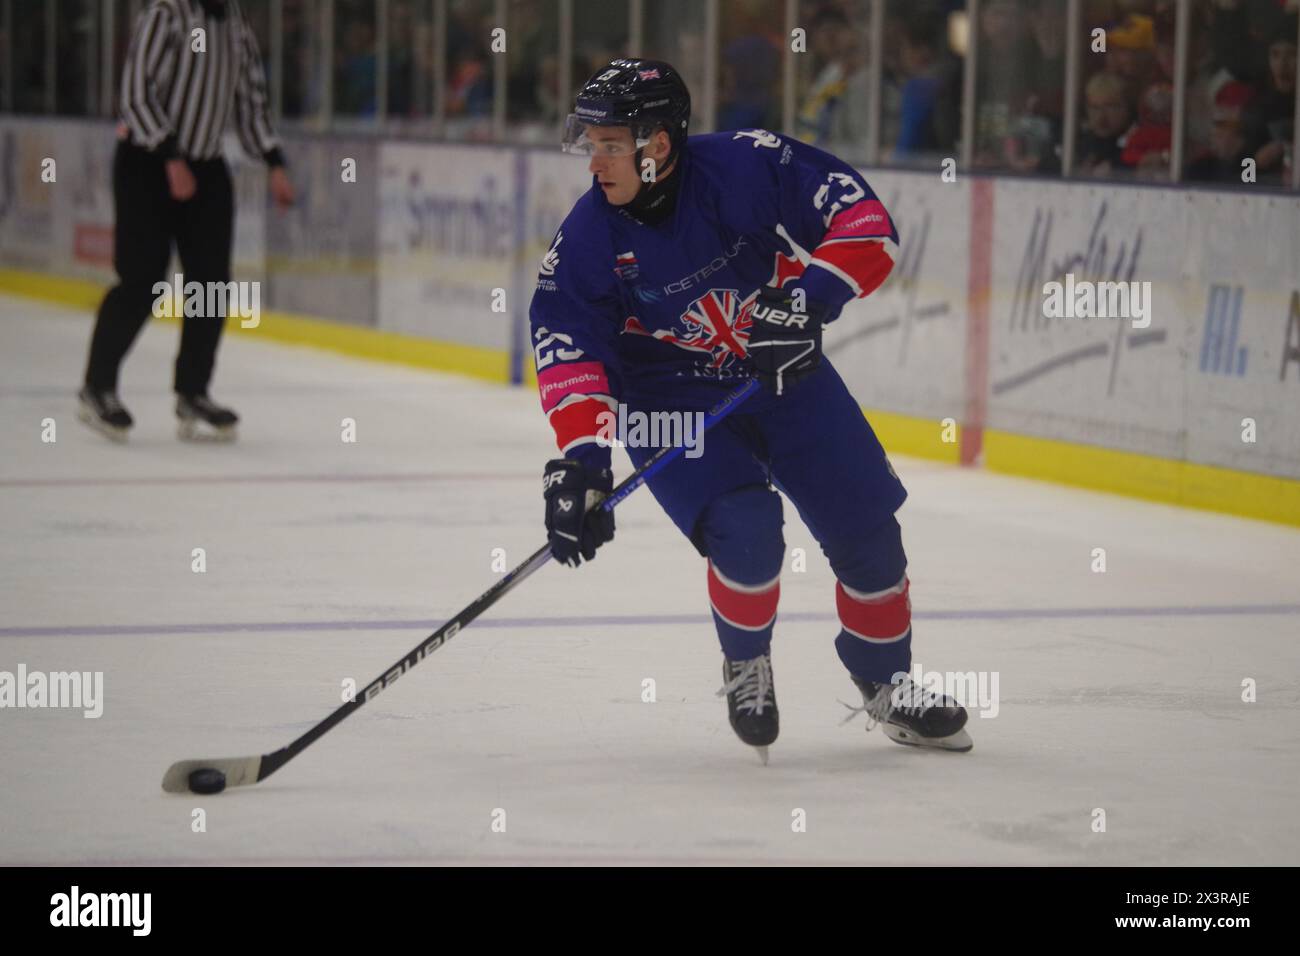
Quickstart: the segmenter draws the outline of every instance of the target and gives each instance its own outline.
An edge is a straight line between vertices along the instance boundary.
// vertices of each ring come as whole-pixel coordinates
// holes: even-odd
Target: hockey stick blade
[[[548,542],[506,574],[473,602],[427,637],[404,657],[329,715],[287,746],[268,754],[247,757],[181,760],[171,765],[161,782],[163,790],[170,793],[217,793],[231,787],[252,785],[265,779],[343,720],[397,681],[402,675],[444,644],[516,586],[552,558]],[[683,452],[684,445],[662,447],[614,489],[602,506],[610,510]],[[757,380],[750,380],[724,398],[706,414],[704,425],[706,430],[726,416],[759,388]]]
[[[175,763],[167,770],[162,783],[163,790],[170,793],[184,793],[191,792],[190,775],[196,771],[214,771],[220,773],[224,779],[224,789],[254,784],[260,779],[259,772],[262,761],[260,755],[250,757],[224,758],[205,760],[186,760]]]

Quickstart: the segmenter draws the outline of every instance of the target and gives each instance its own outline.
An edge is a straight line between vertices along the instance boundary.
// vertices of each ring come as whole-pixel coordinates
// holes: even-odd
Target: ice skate
[[[972,750],[973,742],[964,728],[968,718],[967,711],[951,698],[928,690],[907,677],[897,684],[873,682],[854,677],[853,681],[863,695],[863,708],[850,708],[852,713],[848,719],[860,712],[866,714],[868,732],[878,724],[886,735],[896,743],[961,752]]]
[[[766,653],[750,660],[734,661],[724,658],[723,671],[724,683],[717,696],[726,695],[731,726],[741,741],[756,748],[763,763],[768,763],[768,746],[776,740],[779,732],[779,714],[776,702],[770,654]]]

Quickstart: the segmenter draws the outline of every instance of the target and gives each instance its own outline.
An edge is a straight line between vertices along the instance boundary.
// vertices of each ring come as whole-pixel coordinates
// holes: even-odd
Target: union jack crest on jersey
[[[711,367],[719,370],[745,357],[749,331],[752,325],[751,311],[756,295],[752,294],[743,300],[735,290],[718,290],[714,289],[695,300],[681,317],[691,331],[680,344],[686,347],[708,351],[712,357]]]
[[[758,292],[743,298],[734,290],[715,289],[697,298],[679,317],[686,331],[668,330],[649,331],[636,317],[627,317],[623,329],[625,333],[649,335],[661,341],[687,350],[708,353],[710,369],[724,369],[744,358],[752,320],[751,312]]]

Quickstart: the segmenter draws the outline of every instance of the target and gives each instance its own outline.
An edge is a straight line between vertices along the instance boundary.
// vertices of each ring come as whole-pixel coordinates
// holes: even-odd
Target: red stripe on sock
[[[910,615],[909,582],[905,576],[901,591],[886,595],[878,599],[863,601],[849,595],[842,584],[837,581],[836,592],[837,609],[842,625],[855,635],[867,639],[887,640],[895,638],[907,631],[910,625]]]
[[[719,578],[710,562],[708,574],[708,586],[710,601],[713,608],[725,621],[736,626],[753,630],[761,629],[771,624],[775,617],[780,594],[779,579],[763,591],[755,592],[735,590]]]

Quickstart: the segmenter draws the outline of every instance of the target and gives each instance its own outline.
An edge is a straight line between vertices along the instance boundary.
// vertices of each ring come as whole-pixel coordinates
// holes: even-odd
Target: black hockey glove
[[[747,348],[758,378],[769,392],[779,395],[814,371],[822,360],[822,327],[826,311],[794,290],[762,287],[751,314],[752,321]]]
[[[568,459],[553,459],[546,464],[544,475],[544,493],[546,505],[545,521],[552,554],[560,562],[577,568],[584,557],[588,562],[594,559],[597,548],[614,537],[614,513],[599,506],[612,490],[612,472],[607,468],[589,472],[579,461]]]

